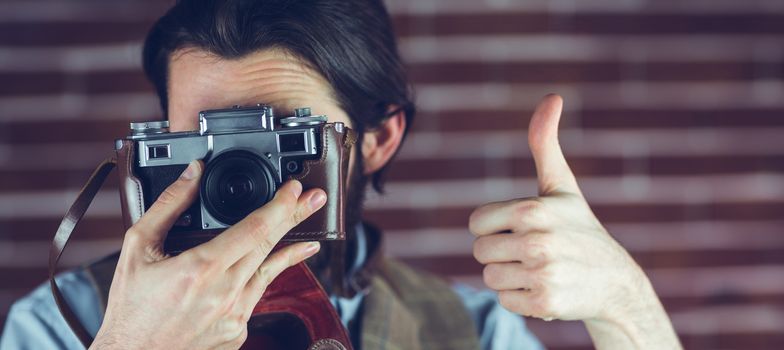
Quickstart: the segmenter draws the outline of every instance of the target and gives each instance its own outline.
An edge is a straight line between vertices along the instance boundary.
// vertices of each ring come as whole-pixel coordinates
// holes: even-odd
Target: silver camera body
[[[199,113],[199,131],[168,132],[168,121],[131,123],[131,134],[126,138],[136,141],[135,166],[134,171],[143,184],[145,208],[150,206],[193,160],[200,159],[206,163],[200,186],[199,198],[179,219],[172,228],[169,235],[202,230],[222,229],[231,226],[271,199],[284,180],[302,170],[304,161],[318,158],[322,152],[319,132],[328,119],[322,115],[311,115],[309,107],[296,109],[294,115],[276,119],[271,106],[258,105],[251,107],[239,107],[203,111]],[[343,129],[343,123],[334,123],[336,129]]]

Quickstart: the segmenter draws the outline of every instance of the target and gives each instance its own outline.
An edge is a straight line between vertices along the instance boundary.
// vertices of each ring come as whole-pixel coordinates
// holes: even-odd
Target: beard
[[[321,241],[321,247],[319,253],[308,259],[306,263],[329,295],[334,293],[345,296],[344,287],[346,283],[345,279],[357,254],[357,229],[361,222],[367,184],[369,177],[363,173],[363,162],[361,152],[357,150],[354,154],[355,160],[351,170],[346,191],[345,221],[346,235],[345,240],[327,241]]]

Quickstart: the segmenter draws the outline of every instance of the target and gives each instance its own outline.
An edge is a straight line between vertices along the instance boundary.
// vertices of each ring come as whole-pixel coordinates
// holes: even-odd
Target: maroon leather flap
[[[142,186],[140,180],[135,176],[133,171],[135,159],[135,142],[131,140],[122,140],[121,148],[117,150],[117,163],[121,204],[123,220],[126,230],[138,221],[144,212],[144,200]]]
[[[304,191],[313,188],[321,188],[327,192],[327,202],[323,207],[297,226],[282,239],[286,241],[323,240],[345,239],[345,197],[348,175],[350,151],[356,141],[356,135],[351,129],[344,127],[340,124],[328,123],[323,126],[321,132],[322,149],[321,158],[317,160],[305,161],[301,173],[290,178],[302,181]]]

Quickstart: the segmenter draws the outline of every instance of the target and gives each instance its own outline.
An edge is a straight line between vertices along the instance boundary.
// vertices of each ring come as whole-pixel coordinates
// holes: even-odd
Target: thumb
[[[563,105],[563,99],[557,94],[547,94],[538,105],[530,122],[528,140],[536,165],[540,196],[561,192],[581,194],[575,178],[564,157],[558,139],[558,127]]]
[[[163,191],[152,205],[132,227],[126,232],[125,241],[133,246],[129,249],[138,249],[147,254],[151,250],[162,250],[162,245],[167,233],[180,216],[193,202],[197,195],[203,166],[201,161],[196,160],[191,162],[179,178]]]

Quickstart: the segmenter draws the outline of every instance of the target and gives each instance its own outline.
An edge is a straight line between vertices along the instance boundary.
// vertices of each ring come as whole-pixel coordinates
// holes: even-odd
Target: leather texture
[[[139,220],[144,212],[144,199],[141,181],[134,175],[133,167],[136,159],[135,142],[131,140],[122,140],[122,147],[117,150],[117,160],[121,205],[124,225],[126,230],[128,229]]]
[[[322,347],[325,340],[331,340],[341,345],[343,349],[351,350],[352,346],[349,336],[328,296],[315,277],[305,263],[301,262],[285,270],[272,281],[253,310],[249,324],[262,323],[264,318],[281,313],[291,314],[300,319],[307,329],[311,343],[308,349],[342,349],[339,347]],[[275,347],[269,347],[250,346],[254,337],[254,333],[264,335],[264,329],[256,330],[251,327],[246,345],[239,349],[272,349]]]
[[[56,282],[55,277],[57,270],[57,264],[64,250],[73,231],[88,209],[90,204],[114,167],[116,163],[116,159],[112,157],[106,160],[98,166],[78,195],[76,199],[65,215],[53,239],[49,255],[49,281],[55,301],[66,322],[74,332],[83,345],[87,348],[92,343],[93,339],[81,323],[65,300]]]
[[[323,207],[290,231],[282,240],[287,241],[293,241],[345,239],[345,196],[348,176],[349,160],[350,151],[356,141],[355,133],[351,129],[343,127],[342,132],[337,130],[334,123],[327,123],[322,126],[321,132],[322,150],[320,159],[316,160],[304,161],[302,173],[290,178],[298,180],[303,183],[303,191],[312,188],[323,188],[327,194],[327,202]]]

